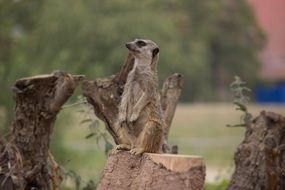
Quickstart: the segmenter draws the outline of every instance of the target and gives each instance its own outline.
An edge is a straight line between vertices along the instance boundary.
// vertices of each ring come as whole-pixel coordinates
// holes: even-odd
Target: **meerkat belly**
[[[129,90],[130,90],[129,97],[128,96],[129,101],[128,102],[129,106],[128,104],[127,116],[127,120],[129,120],[133,112],[134,106],[138,102],[140,97],[139,95],[143,92],[140,87],[138,83],[137,82],[133,82],[132,85]]]
[[[149,103],[141,113],[137,121],[133,123],[136,133],[135,135],[138,137],[144,129],[149,122],[154,122],[159,123],[161,122],[161,118],[159,112],[156,107],[151,104],[153,103]]]
[[[138,137],[143,130],[145,126],[149,120],[149,115],[148,111],[144,109],[140,114],[140,115],[137,120],[133,123],[133,125],[135,129],[135,136]]]

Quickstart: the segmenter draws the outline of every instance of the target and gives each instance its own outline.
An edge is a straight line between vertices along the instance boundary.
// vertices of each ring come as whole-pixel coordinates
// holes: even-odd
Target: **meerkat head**
[[[126,43],[126,47],[130,50],[129,51],[135,58],[140,59],[144,59],[151,60],[151,63],[155,60],[157,59],[159,51],[157,44],[150,40],[140,39],[139,39],[134,40],[134,41]]]

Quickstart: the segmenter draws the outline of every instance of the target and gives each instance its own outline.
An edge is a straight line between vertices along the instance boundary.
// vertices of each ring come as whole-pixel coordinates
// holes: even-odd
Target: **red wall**
[[[261,72],[261,77],[272,80],[285,80],[285,0],[248,0],[253,7],[256,13],[257,19],[261,27],[263,28],[267,35],[267,42],[266,46],[261,55],[261,57],[263,64]]]

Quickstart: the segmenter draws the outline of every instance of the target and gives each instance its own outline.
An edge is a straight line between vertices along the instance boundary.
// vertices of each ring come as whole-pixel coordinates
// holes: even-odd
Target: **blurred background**
[[[115,1],[86,0],[82,1],[74,0],[0,0],[0,132],[5,135],[13,117],[13,103],[11,87],[16,79],[33,75],[49,73],[55,70],[62,70],[69,73],[86,75],[90,79],[107,76],[118,72],[127,54],[124,43],[138,37],[154,40],[160,47],[159,77],[161,83],[174,72],[181,72],[185,77],[185,83],[170,134],[170,143],[179,145],[179,153],[200,155],[204,157],[207,167],[207,189],[223,189],[233,170],[233,156],[235,149],[242,139],[244,130],[240,128],[227,128],[226,124],[240,123],[240,113],[236,112],[231,102],[233,98],[229,86],[235,75],[240,76],[252,90],[249,111],[256,115],[263,109],[285,114],[285,90],[285,2],[281,0],[214,0],[155,0],[136,1],[127,0]],[[52,139],[51,150],[58,162],[84,186],[92,179],[95,183],[99,178],[106,159],[105,153],[106,143],[102,138],[84,138],[90,133],[89,124],[80,122],[87,116],[94,120],[92,111],[79,112],[81,108],[74,106],[62,110],[56,122]],[[67,188],[74,189],[75,182],[66,180],[64,184]],[[78,90],[68,103],[74,103],[81,92]],[[100,122],[98,132],[105,135],[104,126]]]

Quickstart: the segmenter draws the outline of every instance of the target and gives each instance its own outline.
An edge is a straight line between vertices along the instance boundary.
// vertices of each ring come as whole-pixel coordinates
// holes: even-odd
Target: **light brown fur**
[[[145,152],[149,152],[156,153],[160,150],[163,132],[163,123],[162,114],[158,91],[158,79],[156,65],[157,67],[158,55],[159,49],[155,43],[149,40],[136,40],[127,44],[126,45],[135,58],[135,63],[133,68],[128,75],[127,81],[125,85],[119,110],[118,124],[119,126],[119,133],[121,144],[117,146],[117,149],[121,149],[130,150],[131,153],[136,155]]]

